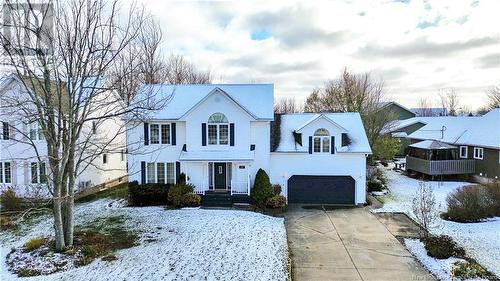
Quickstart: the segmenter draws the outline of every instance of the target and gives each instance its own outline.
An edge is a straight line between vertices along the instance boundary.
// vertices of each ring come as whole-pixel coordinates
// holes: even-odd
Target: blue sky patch
[[[251,39],[257,41],[265,40],[266,39],[272,36],[266,28],[261,28],[261,29],[254,31],[251,34]]]

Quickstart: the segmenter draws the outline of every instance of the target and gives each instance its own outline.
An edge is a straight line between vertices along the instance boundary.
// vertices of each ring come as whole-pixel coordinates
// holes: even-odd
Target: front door
[[[226,189],[226,163],[214,163],[214,183],[215,189]]]

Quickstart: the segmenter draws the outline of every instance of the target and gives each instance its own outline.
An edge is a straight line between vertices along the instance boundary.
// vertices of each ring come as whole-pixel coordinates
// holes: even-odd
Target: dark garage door
[[[288,181],[288,199],[289,203],[316,204],[344,204],[353,205],[354,203],[355,189],[355,180],[349,176],[309,176],[293,175]]]

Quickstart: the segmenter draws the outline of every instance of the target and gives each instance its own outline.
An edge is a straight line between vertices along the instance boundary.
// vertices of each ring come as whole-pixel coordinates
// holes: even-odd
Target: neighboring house
[[[481,181],[488,179],[500,179],[500,109],[496,108],[481,117],[430,117],[421,120],[427,124],[406,137],[412,142],[407,159],[406,169],[434,176],[450,174],[471,174],[475,176],[476,180]]]
[[[269,84],[215,85],[146,85],[138,93],[153,91],[170,98],[168,105],[145,120],[137,120],[128,131],[127,141],[130,151],[136,151],[128,155],[129,179],[144,183],[177,183],[182,172],[186,175],[187,181],[195,186],[195,192],[202,195],[226,194],[235,200],[248,199],[257,172],[260,168],[266,171],[272,183],[281,185],[283,193],[290,203],[355,204],[365,204],[366,156],[371,153],[359,114],[355,113],[313,114],[299,114],[281,115],[275,125],[280,126],[279,143],[276,150],[271,153],[271,142],[270,123],[274,122],[273,105],[273,85]]]
[[[396,102],[383,102],[379,103],[379,112],[383,113],[384,114],[392,114],[394,118],[394,120],[403,120],[411,118],[416,117],[415,113],[409,109]]]
[[[411,111],[418,117],[433,117],[444,116],[448,116],[448,112],[447,108],[411,108]]]
[[[45,185],[49,171],[47,159],[47,146],[43,132],[37,122],[33,120],[23,120],[18,110],[9,108],[6,101],[12,97],[22,97],[26,92],[23,84],[14,74],[0,78],[0,189],[13,188],[18,195],[28,197],[49,196],[48,189]],[[126,147],[125,134],[117,134],[119,127],[124,123],[119,117],[114,120],[107,120],[99,125],[88,124],[88,131],[82,134],[93,134],[98,143],[109,143],[109,153],[101,154],[91,162],[82,162],[82,166],[87,166],[85,170],[80,172],[76,182],[78,191],[89,187],[118,179],[126,175]],[[101,114],[97,110],[92,114]],[[43,160],[40,162],[38,156]],[[32,144],[36,147],[36,152]]]

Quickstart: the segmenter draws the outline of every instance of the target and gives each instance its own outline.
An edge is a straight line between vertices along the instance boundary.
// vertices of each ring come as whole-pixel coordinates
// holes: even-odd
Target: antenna
[[[441,139],[445,138],[444,137],[444,130],[445,132],[447,128],[445,128],[447,127],[443,125],[441,131],[442,136]]]

